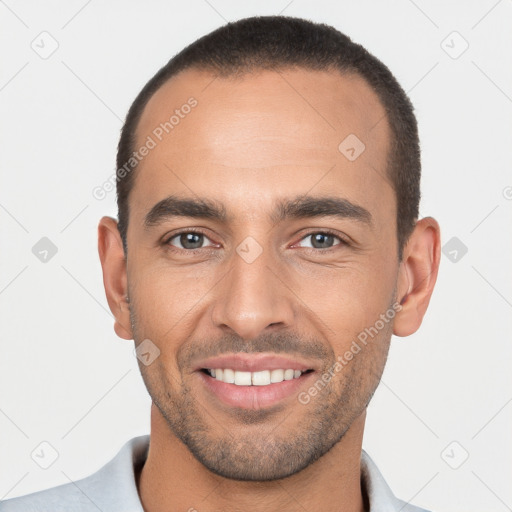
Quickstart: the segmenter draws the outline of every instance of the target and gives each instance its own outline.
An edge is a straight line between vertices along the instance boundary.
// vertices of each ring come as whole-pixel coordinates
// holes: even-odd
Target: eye
[[[310,240],[309,245],[304,246],[306,247],[316,249],[328,249],[334,246],[347,243],[339,237],[335,235],[328,232],[315,232],[307,235],[299,242],[299,245],[305,241]]]
[[[199,249],[205,247],[214,245],[204,234],[192,231],[188,231],[186,232],[182,232],[174,235],[167,240],[166,243],[167,244],[180,249],[189,250]],[[209,242],[206,246],[202,246],[205,241]]]

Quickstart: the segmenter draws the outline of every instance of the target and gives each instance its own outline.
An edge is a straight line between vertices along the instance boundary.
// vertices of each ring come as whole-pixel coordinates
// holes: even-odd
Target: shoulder
[[[87,488],[90,487],[90,480],[94,475],[90,477],[71,483],[61,485],[53,488],[40,491],[19,497],[0,502],[0,512],[60,512],[68,511],[70,512],[94,510],[94,506],[88,497]],[[85,493],[80,490],[85,487]]]
[[[402,512],[431,512],[427,510],[410,504],[399,499],[396,499],[396,503],[399,508],[393,509]]]
[[[85,512],[102,510],[130,512],[143,512],[136,486],[133,466],[144,463],[149,445],[149,436],[139,436],[125,443],[115,457],[93,474],[85,478],[55,487],[8,500],[0,501],[0,512]]]
[[[362,486],[369,502],[369,512],[430,512],[422,508],[418,507],[399,499],[394,495],[377,466],[368,454],[363,450],[361,456],[361,478]]]

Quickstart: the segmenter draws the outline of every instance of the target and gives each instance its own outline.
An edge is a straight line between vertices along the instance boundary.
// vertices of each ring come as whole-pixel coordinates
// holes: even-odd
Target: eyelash
[[[338,233],[328,229],[323,229],[321,230],[317,230],[311,231],[303,235],[299,241],[299,243],[311,235],[318,234],[330,235],[339,240],[340,243],[328,248],[321,249],[310,247],[302,248],[311,251],[324,253],[328,253],[340,246],[349,246],[350,242],[346,239],[338,234]],[[178,232],[167,238],[164,242],[168,249],[174,251],[190,253],[194,254],[199,251],[212,248],[212,246],[194,249],[182,249],[171,245],[170,241],[183,234],[193,233],[202,235],[207,238],[209,237],[202,231],[193,228],[189,228]]]

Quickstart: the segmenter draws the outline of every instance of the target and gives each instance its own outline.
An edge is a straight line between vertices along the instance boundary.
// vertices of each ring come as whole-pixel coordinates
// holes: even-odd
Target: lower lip
[[[288,380],[263,386],[239,386],[235,384],[228,384],[211,377],[200,370],[197,373],[208,390],[224,403],[231,406],[240,408],[257,410],[272,406],[285,399],[293,395],[297,396],[299,391],[315,372],[311,372],[301,375],[301,377]]]

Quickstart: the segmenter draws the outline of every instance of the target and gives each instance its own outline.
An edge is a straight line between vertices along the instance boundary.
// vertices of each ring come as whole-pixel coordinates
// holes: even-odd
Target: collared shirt
[[[125,444],[114,458],[95,473],[83,479],[20,497],[0,501],[0,512],[144,512],[137,490],[135,476],[146,460],[149,447],[149,434],[131,439]],[[395,497],[375,464],[363,449],[361,457],[361,479],[363,492],[368,496],[369,512],[428,512],[423,509],[408,504]]]

